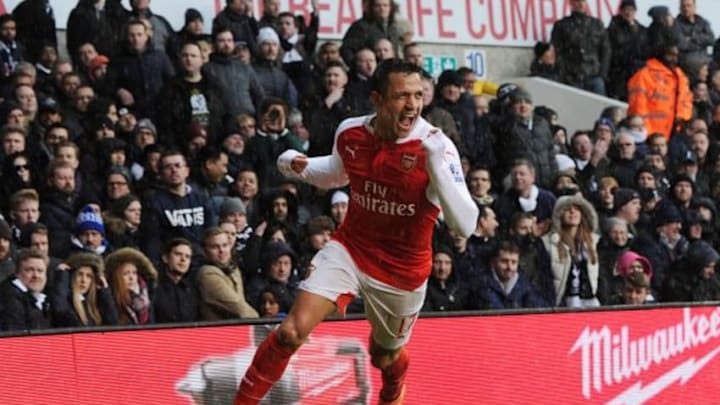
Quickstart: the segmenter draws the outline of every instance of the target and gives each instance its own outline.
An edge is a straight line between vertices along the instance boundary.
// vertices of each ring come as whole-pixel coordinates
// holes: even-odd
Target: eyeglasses
[[[14,165],[14,168],[16,171],[27,170],[29,169],[29,165],[25,164],[23,165]]]

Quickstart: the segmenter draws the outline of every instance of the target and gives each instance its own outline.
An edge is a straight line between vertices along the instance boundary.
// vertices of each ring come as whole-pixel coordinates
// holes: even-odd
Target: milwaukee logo
[[[590,399],[593,393],[602,393],[604,389],[639,376],[643,373],[691,349],[709,342],[720,337],[720,307],[708,315],[694,315],[690,308],[685,308],[680,322],[636,338],[631,337],[630,327],[624,325],[617,331],[612,331],[607,325],[597,329],[585,327],[568,354],[580,353],[582,376],[581,388],[584,398]],[[612,401],[613,404],[639,404],[649,399],[677,381],[684,384],[720,352],[720,347],[715,345],[712,350],[697,361],[693,358],[689,359],[660,377],[643,388],[642,382],[638,382]]]

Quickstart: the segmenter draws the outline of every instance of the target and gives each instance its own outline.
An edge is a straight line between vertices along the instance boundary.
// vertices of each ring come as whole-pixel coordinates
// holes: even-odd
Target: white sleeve
[[[294,158],[303,154],[297,151],[290,149],[282,153],[278,158],[277,164],[278,168],[283,175],[290,178],[300,179],[321,189],[330,189],[344,186],[349,182],[341,159],[335,145],[333,147],[332,155],[308,158],[308,164],[301,174],[296,173],[291,167],[291,163]]]
[[[427,159],[427,167],[430,178],[430,199],[438,202],[444,219],[450,228],[465,237],[469,237],[476,229],[479,210],[471,196],[465,182],[458,150],[446,135],[442,135],[445,142],[445,152],[442,159]]]

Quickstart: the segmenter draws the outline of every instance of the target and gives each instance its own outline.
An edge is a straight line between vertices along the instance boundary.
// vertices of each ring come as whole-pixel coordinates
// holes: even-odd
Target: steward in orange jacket
[[[670,42],[663,46],[657,56],[648,60],[645,66],[633,75],[628,82],[628,115],[641,115],[645,120],[645,124],[648,134],[662,133],[668,140],[674,131],[676,121],[686,121],[692,118],[693,108],[692,97],[687,76],[683,72],[677,65],[679,51],[675,43]]]

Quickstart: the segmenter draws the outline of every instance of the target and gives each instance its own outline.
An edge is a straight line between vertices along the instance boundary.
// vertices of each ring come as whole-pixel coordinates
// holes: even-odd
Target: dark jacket
[[[167,276],[166,272],[161,272],[152,301],[155,315],[155,322],[160,323],[193,322],[199,320],[199,294],[196,285],[191,279],[191,275],[186,275],[176,284]]]
[[[41,215],[40,222],[44,223],[47,227],[49,232],[50,248],[50,255],[56,257],[65,258],[69,255],[71,248],[71,240],[72,231],[75,225],[76,214],[80,207],[80,203],[78,195],[74,193],[69,195],[58,191],[52,191],[47,192],[41,202],[40,207]]]
[[[616,15],[612,19],[608,28],[608,36],[612,50],[612,54],[608,78],[608,92],[610,95],[623,100],[627,99],[627,89],[626,84],[628,79],[638,70],[644,65],[644,61],[649,54],[647,40],[646,28],[635,21],[632,25],[620,15]]]
[[[580,88],[585,80],[595,77],[606,78],[609,70],[611,51],[607,35],[602,21],[598,19],[583,13],[574,13],[555,23],[552,32],[551,41],[557,52],[561,81]]]
[[[203,74],[207,74],[211,77],[214,78],[224,91],[223,95],[229,108],[229,113],[235,116],[244,113],[254,116],[261,103],[265,96],[265,92],[254,71],[251,67],[234,58],[213,53],[210,57],[210,61],[203,67]]]
[[[158,111],[163,111],[157,117],[158,134],[159,142],[166,146],[173,146],[186,150],[190,140],[190,126],[194,120],[193,113],[193,103],[199,101],[201,105],[196,105],[196,108],[206,107],[208,112],[207,116],[202,117],[203,122],[199,123],[206,129],[208,136],[207,140],[208,144],[215,144],[222,131],[224,119],[228,111],[223,97],[222,88],[210,78],[204,76],[199,83],[189,83],[179,74],[164,86],[160,92],[156,102]],[[204,107],[202,103],[202,99],[198,92],[204,97]]]
[[[80,0],[77,5],[71,12],[67,24],[67,46],[68,52],[76,66],[80,65],[77,51],[80,45],[90,41],[95,47],[98,53],[105,55],[112,59],[116,53],[116,43],[120,37],[122,26],[126,18],[126,13],[119,0],[107,0],[102,12],[97,14],[94,4],[95,0]]]
[[[331,154],[334,143],[335,133],[340,123],[344,120],[352,116],[355,112],[353,97],[349,96],[346,90],[342,97],[330,107],[327,106],[323,97],[319,97],[308,110],[306,123],[311,136],[308,156],[322,156]]]
[[[531,64],[530,69],[530,76],[541,77],[550,80],[556,81],[560,81],[560,74],[559,69],[557,64],[551,65],[540,63],[539,59],[534,59]]]
[[[53,327],[79,327],[84,326],[81,320],[73,306],[72,299],[72,282],[71,271],[55,271],[55,287],[51,296],[52,320]],[[102,319],[102,325],[116,325],[118,321],[118,314],[113,299],[112,294],[109,288],[97,289],[97,303]],[[87,326],[99,326],[89,317]],[[87,301],[83,302],[87,312]]]
[[[29,60],[36,62],[44,44],[48,44],[57,45],[55,20],[53,10],[49,3],[49,0],[24,0],[14,9],[12,13],[15,18],[17,26],[17,39],[27,47]]]
[[[271,61],[258,59],[253,65],[253,69],[259,82],[263,89],[266,96],[278,98],[285,100],[290,107],[298,107],[298,93],[293,83],[288,76],[275,62]]]
[[[212,210],[209,199],[197,192],[190,190],[183,198],[164,189],[160,189],[152,197],[143,203],[142,221],[140,232],[142,236],[142,251],[155,263],[159,263],[162,244],[176,237],[181,237],[189,240],[193,245],[194,259],[200,259],[202,233],[206,228],[216,223],[216,215]]]
[[[424,305],[421,311],[454,311],[467,310],[471,292],[467,285],[457,277],[456,278],[454,270],[449,278],[446,282],[442,282],[431,276],[428,281],[426,296]]]
[[[368,16],[364,17],[356,21],[348,28],[342,41],[340,52],[343,59],[348,65],[352,66],[356,52],[362,48],[366,48],[374,49],[374,45],[379,39],[386,38],[392,43],[395,50],[395,55],[400,55],[401,34],[400,30],[393,20],[386,26]]]
[[[552,132],[548,123],[544,118],[536,116],[532,118],[531,127],[521,122],[514,117],[508,117],[504,132],[496,134],[495,153],[498,162],[497,175],[501,178],[508,174],[514,161],[522,158],[530,160],[535,165],[537,184],[545,188],[550,189],[558,169],[555,157],[555,151]]]
[[[518,279],[509,294],[506,294],[501,285],[494,275],[492,269],[488,269],[484,273],[477,291],[476,297],[476,306],[480,309],[505,309],[528,308],[539,308],[552,306],[543,299],[530,283],[520,268],[518,271]]]
[[[688,246],[688,241],[683,236],[673,251],[660,241],[660,237],[656,234],[651,237],[646,235],[642,235],[634,240],[630,249],[647,258],[651,262],[653,270],[653,276],[651,280],[651,289],[654,291],[662,292],[660,296],[655,298],[659,301],[666,301],[673,298],[666,298],[663,294],[667,291],[665,287],[665,278],[669,273],[671,268],[674,268],[683,258]]]
[[[41,308],[37,308],[35,297],[28,291],[23,291],[12,282],[17,278],[11,277],[0,283],[0,330],[10,331],[23,330],[45,329],[50,327],[51,323],[50,316],[50,303],[47,296]]]
[[[218,27],[229,27],[233,34],[234,40],[237,42],[242,41],[246,42],[249,48],[253,52],[257,51],[256,37],[258,36],[259,27],[256,19],[245,14],[239,14],[227,7],[225,7],[214,19],[212,23],[212,29],[213,33]]]
[[[149,45],[145,50],[139,53],[126,50],[112,62],[111,67],[116,75],[116,87],[125,89],[131,92],[135,100],[134,108],[138,117],[148,117],[154,120],[156,111],[155,100],[165,83],[175,77],[174,69],[165,51],[157,50]]]
[[[707,48],[713,45],[715,37],[709,22],[702,17],[696,14],[694,23],[681,14],[676,17],[673,27],[675,33],[682,39],[679,44],[679,50],[683,59],[692,54],[707,54]]]
[[[129,14],[130,18],[142,18],[150,21],[152,28],[152,33],[151,40],[154,48],[168,53],[168,45],[174,41],[175,33],[172,26],[166,18],[160,15],[153,13],[149,8],[144,10],[134,10]]]
[[[302,152],[302,148],[301,144],[296,136],[287,130],[280,136],[274,139],[274,135],[264,134],[258,129],[258,134],[250,139],[247,144],[247,153],[251,158],[253,166],[257,174],[261,188],[266,188],[276,185],[283,177],[278,170],[275,162],[280,154],[288,149],[292,149]]]

